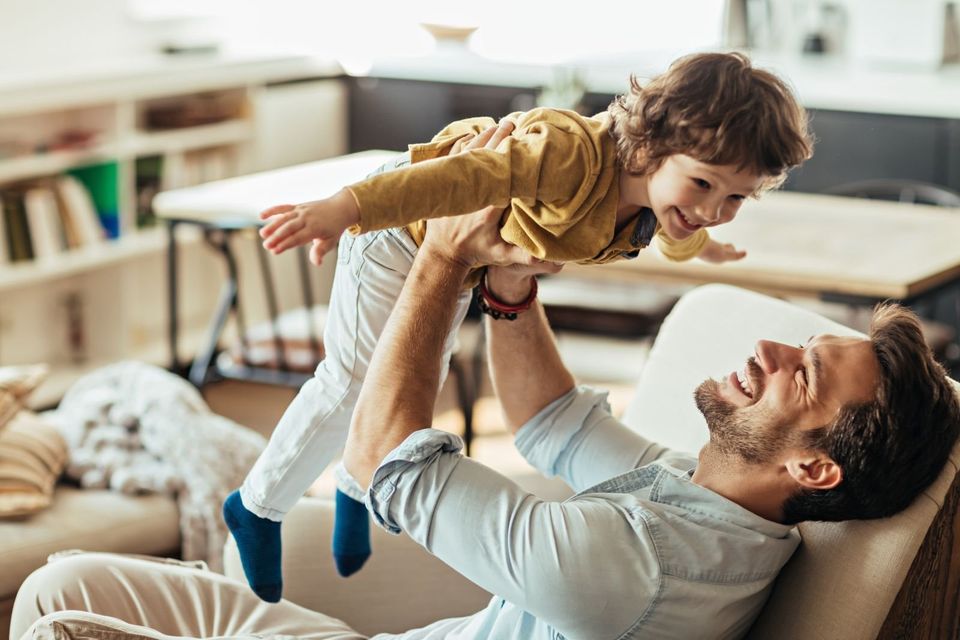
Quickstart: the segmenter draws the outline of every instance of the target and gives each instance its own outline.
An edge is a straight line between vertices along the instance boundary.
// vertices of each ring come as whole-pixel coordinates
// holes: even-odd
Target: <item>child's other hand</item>
[[[348,190],[343,189],[330,198],[293,205],[280,205],[269,208],[260,213],[260,219],[268,222],[258,231],[264,240],[262,246],[276,255],[292,248],[304,245],[311,241],[310,258],[314,264],[319,265],[324,255],[336,246],[340,237],[345,230],[359,221],[359,212],[354,198]]]
[[[730,261],[736,261],[746,257],[746,251],[737,249],[732,243],[720,243],[712,239],[710,239],[701,251],[698,257],[707,262],[718,264]]]

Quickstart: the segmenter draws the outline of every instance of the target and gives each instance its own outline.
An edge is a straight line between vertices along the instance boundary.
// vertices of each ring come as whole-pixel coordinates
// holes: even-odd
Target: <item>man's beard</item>
[[[736,456],[751,464],[760,464],[768,462],[784,448],[788,431],[786,425],[780,424],[776,417],[768,412],[758,411],[747,411],[734,405],[720,395],[720,383],[709,378],[698,386],[694,394],[697,407],[704,416],[710,433],[710,443],[718,451],[726,455]],[[761,393],[762,389],[755,386],[755,393]]]

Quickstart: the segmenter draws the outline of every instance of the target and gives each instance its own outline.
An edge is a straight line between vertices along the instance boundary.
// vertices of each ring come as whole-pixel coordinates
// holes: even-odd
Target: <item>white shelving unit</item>
[[[62,173],[74,167],[104,162],[116,158],[118,154],[114,145],[101,145],[94,148],[76,151],[61,151],[0,160],[0,183],[8,183]]]
[[[0,365],[47,362],[53,375],[32,400],[35,407],[55,404],[74,379],[91,369],[122,359],[136,359],[160,365],[169,364],[167,334],[166,228],[138,226],[138,159],[162,163],[161,188],[176,188],[304,160],[302,146],[316,150],[313,160],[346,152],[346,90],[338,78],[341,69],[329,62],[290,56],[197,61],[188,64],[153,58],[108,72],[94,69],[73,75],[39,75],[32,83],[23,76],[0,78],[0,191],[88,166],[115,164],[119,234],[115,238],[41,259],[0,264]],[[178,236],[179,258],[180,358],[191,354],[198,346],[216,302],[222,275],[219,261],[201,245],[199,230],[182,229]],[[297,125],[286,111],[271,117],[272,105],[302,95],[309,99],[299,111],[312,120],[308,136],[290,130]],[[87,147],[67,149],[65,144],[51,144],[77,130],[92,134]],[[189,112],[194,103],[214,104],[224,107],[214,118]],[[284,157],[283,135],[300,143],[296,157]],[[167,116],[180,105],[187,114],[182,123]],[[205,154],[216,162],[199,162]]]

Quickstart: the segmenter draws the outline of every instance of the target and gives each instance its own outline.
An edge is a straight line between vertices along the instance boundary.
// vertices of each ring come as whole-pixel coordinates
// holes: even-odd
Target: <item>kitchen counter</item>
[[[960,118],[960,65],[949,65],[939,69],[881,69],[852,61],[824,56],[768,56],[757,54],[752,56],[759,66],[771,69],[790,80],[806,108],[927,117]],[[503,63],[484,58],[463,46],[443,45],[432,55],[374,60],[359,71],[347,69],[351,74],[383,78],[513,87],[541,87],[570,81],[574,72],[576,78],[589,93],[612,94],[624,91],[631,71],[642,77],[662,72],[669,60],[661,54],[637,54],[637,63],[624,56],[608,56],[577,60],[561,65]]]

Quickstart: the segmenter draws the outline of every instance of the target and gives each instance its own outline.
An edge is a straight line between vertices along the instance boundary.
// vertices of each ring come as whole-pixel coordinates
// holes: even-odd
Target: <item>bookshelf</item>
[[[109,74],[97,73],[88,83],[79,77],[44,78],[32,87],[0,78],[0,255],[0,365],[47,362],[53,374],[33,399],[34,406],[52,406],[77,377],[101,365],[128,358],[164,365],[168,363],[165,257],[169,238],[152,216],[151,199],[158,190],[183,187],[305,160],[301,155],[285,153],[284,138],[307,144],[313,160],[346,152],[346,92],[336,65],[304,58],[271,58],[164,64],[153,60]],[[179,235],[182,357],[199,344],[216,301],[222,275],[219,261],[204,248],[199,231]],[[26,246],[21,236],[15,256],[11,242],[11,209],[21,209],[17,223],[28,230]],[[94,220],[100,239],[76,233],[77,220]],[[85,190],[83,199],[65,197],[62,185],[68,182]],[[289,117],[291,95],[300,119]]]

